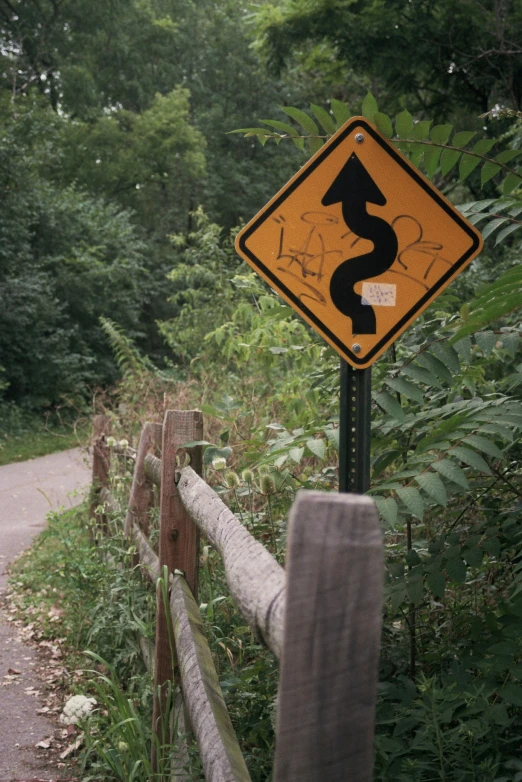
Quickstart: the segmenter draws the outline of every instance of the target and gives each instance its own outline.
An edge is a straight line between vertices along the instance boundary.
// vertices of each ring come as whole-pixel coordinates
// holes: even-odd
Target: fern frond
[[[136,375],[148,371],[154,371],[156,369],[147,357],[142,355],[131,340],[120,326],[108,318],[101,316],[99,320],[101,327],[109,341],[113,352],[120,370],[124,376]]]

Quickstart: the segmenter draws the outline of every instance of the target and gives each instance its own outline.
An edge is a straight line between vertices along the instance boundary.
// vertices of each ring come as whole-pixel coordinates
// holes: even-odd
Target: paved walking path
[[[5,591],[7,580],[6,567],[17,555],[30,545],[32,539],[44,529],[49,511],[73,506],[81,501],[83,494],[90,482],[90,469],[80,448],[0,467],[0,599]],[[53,733],[54,725],[44,716],[36,713],[43,705],[37,694],[43,686],[36,673],[37,656],[34,648],[23,644],[20,631],[0,609],[0,782],[13,782],[17,780],[50,780],[59,777],[58,769],[49,769],[45,749],[37,749],[35,745],[46,740]]]

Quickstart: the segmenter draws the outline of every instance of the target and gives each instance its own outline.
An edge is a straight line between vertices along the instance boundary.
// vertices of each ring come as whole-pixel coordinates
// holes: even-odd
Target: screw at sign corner
[[[352,349],[354,353],[359,353],[361,350],[361,345],[358,343],[356,343],[352,345]]]
[[[361,133],[357,133],[355,136],[355,141],[358,143],[362,143],[364,140],[364,135]]]

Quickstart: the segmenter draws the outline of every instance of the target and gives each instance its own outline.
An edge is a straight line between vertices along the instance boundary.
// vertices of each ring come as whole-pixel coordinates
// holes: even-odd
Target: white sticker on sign
[[[396,305],[396,284],[381,283],[363,282],[362,287],[362,293],[363,303],[373,306],[387,306],[391,307]]]

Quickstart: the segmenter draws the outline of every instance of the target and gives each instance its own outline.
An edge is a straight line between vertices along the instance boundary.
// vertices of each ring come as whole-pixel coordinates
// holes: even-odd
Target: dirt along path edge
[[[0,467],[0,620],[0,782],[28,782],[59,779],[63,772],[48,755],[58,725],[47,717],[43,700],[45,684],[43,676],[43,662],[34,645],[25,643],[27,634],[16,620],[10,615],[4,604],[7,582],[7,565],[32,543],[33,538],[45,528],[47,514],[51,511],[72,507],[81,501],[90,483],[91,473],[85,452],[77,448],[28,461]],[[59,655],[59,651],[48,649],[47,656]]]

